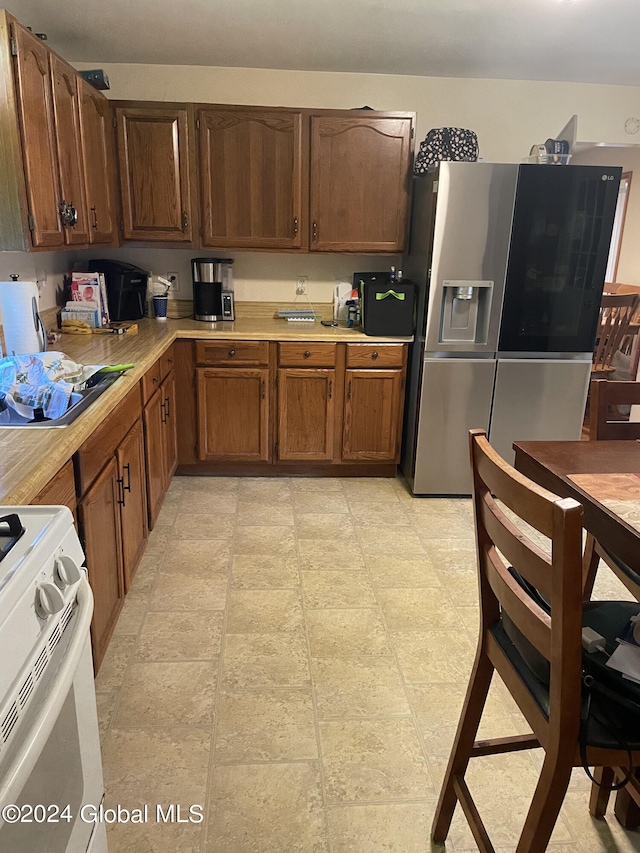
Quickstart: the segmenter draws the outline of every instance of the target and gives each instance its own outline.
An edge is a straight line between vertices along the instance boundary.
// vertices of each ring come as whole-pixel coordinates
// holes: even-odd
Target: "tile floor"
[[[474,653],[477,619],[474,545],[470,501],[412,499],[400,480],[174,478],[96,682],[108,804],[132,809],[150,803],[151,817],[147,825],[121,824],[109,828],[109,853],[418,853],[443,848],[430,845],[429,828]],[[513,850],[536,779],[537,752],[475,760],[467,777],[499,853]],[[549,849],[555,853],[640,852],[640,833],[625,833],[613,817],[595,823],[587,813],[588,781],[581,770],[576,772]],[[482,730],[486,736],[526,731],[526,726],[503,687],[495,684]],[[155,804],[180,804],[183,820],[192,804],[202,805],[202,823],[155,823]],[[457,813],[445,850],[455,853],[477,850],[464,821]],[[602,596],[623,597],[602,571],[600,581]]]

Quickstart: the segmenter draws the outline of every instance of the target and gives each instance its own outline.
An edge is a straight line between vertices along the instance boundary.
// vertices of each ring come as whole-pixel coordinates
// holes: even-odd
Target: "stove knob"
[[[36,589],[35,609],[40,618],[45,619],[49,616],[62,610],[65,604],[64,599],[59,589],[53,583],[44,583]]]
[[[65,555],[56,559],[55,564],[55,575],[54,579],[57,586],[63,589],[68,586],[78,582],[82,576],[81,570],[70,556]]]

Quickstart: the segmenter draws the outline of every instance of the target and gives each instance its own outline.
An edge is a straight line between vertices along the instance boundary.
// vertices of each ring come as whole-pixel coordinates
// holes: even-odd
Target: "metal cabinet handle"
[[[351,399],[352,389],[352,384],[350,379],[348,386],[347,399],[349,400]]]
[[[264,380],[262,380],[261,385],[261,399],[264,400],[265,398],[266,389],[266,385]]]
[[[166,410],[166,416],[167,420],[169,419],[171,415],[170,408],[170,397],[166,395],[165,399],[165,403],[166,407],[165,412]]]
[[[162,424],[166,424],[167,420],[166,402],[166,398],[161,401],[160,405],[161,409],[161,420]]]
[[[331,379],[329,382],[328,398],[331,399],[332,399],[333,386],[333,382]]]
[[[174,365],[173,364],[173,357],[169,357],[168,360],[168,364]]]
[[[311,356],[311,352],[308,350],[304,352],[304,358],[308,358]]]
[[[316,240],[318,236],[318,226],[317,222],[314,221],[312,225],[313,233],[313,239]]]
[[[299,223],[298,217],[294,217],[293,224],[293,229],[294,237],[298,235],[299,227],[298,223]]]
[[[159,377],[157,376],[153,376],[152,380],[154,384],[157,384],[159,380]]]
[[[125,507],[124,480],[122,477],[118,477],[117,479],[119,494],[120,495],[117,500],[117,503],[123,507]]]
[[[374,351],[371,356],[372,359],[375,360],[379,357],[379,353],[376,351]]]
[[[228,353],[229,357],[232,358],[234,357],[236,353],[234,349],[230,349]]]
[[[92,206],[91,209],[93,221],[92,222],[92,227],[95,229],[99,228],[98,227],[97,211],[95,206]]]
[[[188,216],[186,212],[187,211],[183,211],[182,216],[182,229],[185,233],[186,232],[188,228]]]
[[[122,484],[123,493],[126,489],[126,491],[131,492],[131,479],[130,464],[126,463],[123,467],[123,479],[122,477],[123,485]],[[127,485],[124,484],[124,471],[126,471],[127,477]]]

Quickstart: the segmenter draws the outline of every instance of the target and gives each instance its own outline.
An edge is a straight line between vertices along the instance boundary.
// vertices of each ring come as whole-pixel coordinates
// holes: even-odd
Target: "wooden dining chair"
[[[542,853],[546,850],[569,784],[572,768],[581,765],[581,741],[588,766],[605,768],[600,775],[608,782],[629,762],[629,754],[605,736],[589,711],[581,739],[582,610],[581,590],[582,552],[582,506],[572,499],[561,499],[532,482],[511,467],[490,447],[483,430],[473,430],[470,435],[481,625],[476,656],[432,828],[432,840],[444,844],[458,801],[481,853],[495,850],[464,778],[470,759],[542,746],[545,755],[537,785],[515,853]],[[475,740],[494,671],[499,675],[533,730],[530,734]],[[516,526],[504,512],[502,505],[551,540],[550,557]],[[640,735],[636,721],[624,734],[634,762],[640,760]],[[603,815],[602,798],[590,802],[592,814]],[[634,793],[640,803],[640,783]]]
[[[619,295],[631,294],[635,294],[639,296],[638,306],[631,320],[626,334],[623,338],[620,345],[620,351],[630,357],[629,374],[632,379],[636,379],[640,357],[640,286],[621,283],[616,285],[615,293]]]
[[[639,303],[640,297],[636,293],[619,295],[615,293],[602,296],[599,322],[592,364],[591,373],[592,378],[612,374],[616,368],[612,366],[612,359],[619,350]]]
[[[618,406],[640,405],[640,382],[601,380],[592,380],[590,387],[590,411],[589,440],[640,440],[640,423],[622,419],[619,414]],[[584,577],[583,586],[584,596],[587,601],[591,596],[596,576],[599,560],[602,559],[636,598],[640,599],[640,575],[616,556],[610,549],[602,547],[589,532],[586,539],[584,555]]]

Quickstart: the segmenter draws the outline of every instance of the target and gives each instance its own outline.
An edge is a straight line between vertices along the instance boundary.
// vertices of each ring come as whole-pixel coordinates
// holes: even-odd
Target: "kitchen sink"
[[[55,419],[44,418],[35,420],[22,417],[14,409],[8,408],[11,418],[9,422],[0,423],[0,428],[62,428],[70,425],[105,391],[121,376],[122,372],[95,374],[87,381],[88,387],[71,393],[68,407],[64,414]]]

